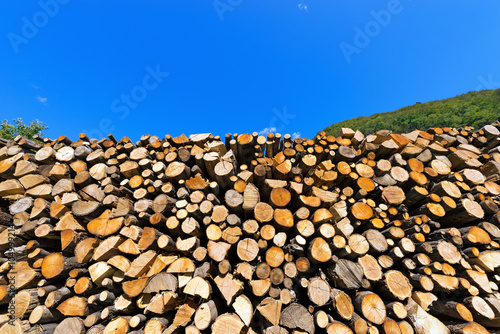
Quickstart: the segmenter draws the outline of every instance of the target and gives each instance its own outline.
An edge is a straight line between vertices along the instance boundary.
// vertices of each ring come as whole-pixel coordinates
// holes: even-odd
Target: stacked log
[[[100,140],[81,134],[76,142],[62,135],[56,139],[37,138],[42,144],[19,137],[12,141],[0,141],[0,333],[310,333],[490,333],[500,328],[500,183],[500,122],[478,129],[437,127],[398,135],[385,130],[366,136],[358,131],[343,129],[337,138],[320,132],[314,139],[293,138],[289,135],[228,134],[223,138],[209,134],[160,138],[146,134],[135,143],[126,137],[118,140],[111,134]]]

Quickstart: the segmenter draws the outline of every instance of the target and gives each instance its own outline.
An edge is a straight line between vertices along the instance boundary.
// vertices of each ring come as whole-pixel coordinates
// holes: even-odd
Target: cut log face
[[[283,263],[285,256],[285,255],[282,249],[278,247],[274,246],[270,248],[269,248],[267,252],[266,253],[266,261],[269,266],[274,267],[278,267]]]
[[[404,300],[411,296],[412,287],[409,283],[408,279],[399,271],[390,271],[385,274],[385,283],[387,287],[394,297],[398,298],[400,300]]]
[[[384,189],[382,193],[382,196],[384,200],[387,204],[394,205],[398,205],[404,202],[406,198],[404,192],[401,188],[394,186],[389,186]]]
[[[313,278],[308,285],[308,295],[310,300],[315,304],[319,306],[325,305],[330,299],[330,285],[325,281],[319,278]]]
[[[42,274],[45,278],[50,279],[59,276],[63,271],[65,266],[63,254],[59,253],[53,253],[48,255],[44,259],[42,263],[42,271],[41,269]]]
[[[262,202],[258,202],[260,203],[257,203],[254,209],[254,213],[255,217],[256,220],[261,223],[265,223],[271,221],[273,217],[274,210],[272,208],[269,204]]]
[[[89,311],[88,306],[87,299],[83,297],[71,297],[60,304],[57,308],[59,312],[66,316],[82,316],[87,315]]]
[[[263,300],[256,308],[259,313],[268,321],[273,325],[276,326],[278,325],[280,319],[282,302],[269,297]]]
[[[332,254],[331,249],[329,245],[323,238],[319,237],[313,240],[310,246],[309,250],[312,258],[320,262],[326,262],[330,261]]]
[[[280,208],[285,207],[288,205],[291,199],[291,194],[287,189],[283,188],[275,188],[271,190],[270,198],[270,202],[275,206]]]
[[[125,218],[121,217],[110,219],[111,210],[107,210],[97,218],[93,220],[88,224],[87,228],[89,232],[99,237],[105,237],[114,234],[120,230]]]
[[[386,319],[386,308],[384,303],[380,297],[376,294],[371,292],[363,292],[357,294],[355,300],[355,305],[358,311],[362,313],[365,318],[371,322],[380,325],[384,323]]]
[[[356,203],[352,206],[351,211],[352,215],[357,219],[362,220],[367,220],[373,217],[373,211],[371,207],[364,203],[357,202],[359,203]]]
[[[236,298],[234,303],[232,305],[238,315],[247,327],[248,326],[249,326],[252,320],[253,316],[253,308],[252,303],[248,297],[244,295],[241,295]]]
[[[123,317],[117,317],[109,322],[106,326],[103,332],[103,334],[109,334],[113,333],[120,334],[124,334],[128,333],[129,328],[129,324],[127,319]]]
[[[230,273],[223,278],[218,275],[214,280],[221,293],[225,299],[228,305],[230,305],[237,294],[242,290],[243,286],[242,282],[238,280],[233,278],[233,277]]]
[[[237,334],[240,333],[244,326],[244,324],[238,316],[234,314],[225,313],[217,318],[211,327],[211,332],[216,334],[235,333]]]
[[[184,288],[183,292],[186,294],[193,296],[198,296],[204,299],[208,299],[210,297],[211,293],[211,284],[201,277],[195,277],[189,281]]]
[[[251,262],[252,261],[256,258],[259,252],[258,242],[253,239],[247,238],[240,241],[237,246],[237,253],[239,258],[243,261]]]
[[[214,302],[211,300],[207,302],[200,305],[196,311],[194,318],[194,322],[197,329],[202,330],[209,328],[211,324],[215,321],[218,315],[217,312],[217,308]]]
[[[363,269],[364,275],[368,280],[375,281],[379,281],[382,277],[382,270],[377,261],[373,256],[367,254],[367,255],[364,256],[358,259],[358,263],[360,264]]]
[[[371,333],[494,333],[500,326],[500,122],[495,122],[480,129],[439,127],[399,134],[384,130],[368,135],[344,127],[336,137],[320,132],[312,140],[273,133],[266,135],[229,133],[222,137],[207,133],[188,136],[143,136],[136,142],[111,135],[93,140],[83,133],[76,142],[63,135],[54,140],[36,137],[42,144],[19,136],[9,142],[0,138],[0,253],[0,305],[6,311],[0,317],[0,333],[128,333],[143,334],[206,333]],[[15,304],[12,325],[8,311]]]

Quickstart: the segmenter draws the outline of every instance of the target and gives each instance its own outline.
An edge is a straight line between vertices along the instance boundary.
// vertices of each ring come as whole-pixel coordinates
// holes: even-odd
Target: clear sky
[[[277,132],[300,135],[309,139],[318,131],[335,122],[358,116],[393,110],[416,103],[445,98],[475,90],[500,87],[500,1],[440,0],[324,0],[272,1],[250,0],[185,1],[167,0],[132,1],[128,0],[44,0],[38,1],[2,0],[0,4],[0,119],[24,118],[25,122],[37,117],[51,127],[45,134],[52,138],[63,134],[75,139],[83,131],[94,137],[102,137],[111,132],[118,138],[125,135],[137,140],[142,134],[173,135],[207,132],[222,135],[228,132],[245,133],[275,128]]]

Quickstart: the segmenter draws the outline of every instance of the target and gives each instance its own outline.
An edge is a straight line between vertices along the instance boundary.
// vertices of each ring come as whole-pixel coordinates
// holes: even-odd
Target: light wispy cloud
[[[305,3],[302,3],[298,4],[299,11],[300,10],[306,10],[304,11],[308,12],[308,5],[304,4]]]
[[[268,134],[269,133],[275,132],[277,131],[276,127],[267,127],[258,132],[258,134],[264,136]]]
[[[35,89],[41,89],[41,87],[33,83],[31,83],[31,87]]]
[[[45,97],[40,96],[36,96],[35,99],[39,101],[42,105],[47,105],[48,99]]]
[[[294,139],[298,137],[301,137],[301,133],[299,132],[294,132],[292,135],[292,139]]]

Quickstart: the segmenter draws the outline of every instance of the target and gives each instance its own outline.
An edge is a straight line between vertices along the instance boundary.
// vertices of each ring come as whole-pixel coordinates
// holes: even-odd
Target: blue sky
[[[37,117],[51,127],[45,134],[53,138],[63,134],[75,139],[83,131],[96,138],[112,132],[116,137],[128,136],[135,140],[145,133],[161,136],[209,132],[216,134],[254,132],[272,128],[281,133],[295,133],[308,138],[332,123],[358,116],[394,110],[411,104],[450,97],[474,90],[500,87],[500,1],[433,1],[405,0],[371,1],[341,0],[321,1],[303,0],[293,1],[227,0],[205,1],[145,1],[111,0],[101,1],[51,0],[33,1],[3,0],[0,5],[0,119],[24,118],[25,122]]]

